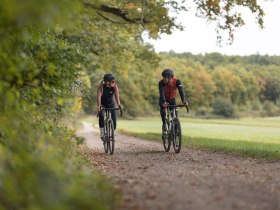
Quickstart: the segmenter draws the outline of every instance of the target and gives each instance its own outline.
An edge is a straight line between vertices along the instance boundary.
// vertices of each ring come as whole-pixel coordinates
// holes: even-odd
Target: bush
[[[196,110],[195,115],[196,116],[209,118],[208,117],[212,116],[211,115],[211,108],[204,107],[200,107]]]
[[[258,100],[254,101],[251,103],[251,109],[254,111],[262,111],[262,107],[263,109],[261,102]]]
[[[273,102],[269,101],[265,100],[267,101],[264,101],[263,106],[264,114],[267,116],[275,116],[280,114],[280,110],[279,106],[275,105]]]
[[[74,137],[71,132],[62,127],[44,124],[44,126],[33,124],[26,120],[19,114],[13,114],[15,113],[0,117],[0,126],[1,130],[0,143],[0,209],[24,209],[28,210],[35,209],[74,209],[96,209],[100,210],[113,209],[118,199],[118,195],[112,188],[109,182],[97,174],[96,170],[82,158],[78,151]]]
[[[212,109],[213,109],[212,112],[214,114],[223,116],[229,118],[234,116],[234,109],[232,104],[230,100],[222,98],[217,98],[213,104]]]

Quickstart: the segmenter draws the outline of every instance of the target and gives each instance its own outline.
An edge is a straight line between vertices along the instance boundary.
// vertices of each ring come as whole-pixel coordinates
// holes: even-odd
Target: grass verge
[[[191,148],[206,149],[206,150],[223,152],[242,156],[269,160],[280,159],[280,144],[267,143],[253,142],[245,141],[239,140],[241,141],[223,140],[219,139],[207,138],[189,137],[183,136],[182,145]],[[123,130],[119,131],[125,134],[140,138],[154,141],[161,142],[161,134],[157,133],[143,133],[127,131]]]

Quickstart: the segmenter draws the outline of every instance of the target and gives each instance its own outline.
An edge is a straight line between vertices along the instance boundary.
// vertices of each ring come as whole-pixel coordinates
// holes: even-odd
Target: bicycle
[[[164,149],[167,153],[170,149],[171,145],[171,140],[172,142],[175,153],[179,153],[181,149],[182,135],[180,122],[177,113],[177,108],[180,107],[185,107],[187,108],[187,112],[189,112],[189,108],[187,105],[181,104],[179,105],[169,105],[164,109],[166,109],[165,124],[166,128],[162,130],[162,138]]]
[[[115,143],[114,126],[113,121],[111,117],[111,111],[114,110],[120,110],[121,117],[122,115],[122,109],[118,108],[108,108],[102,107],[100,111],[100,112],[105,111],[104,124],[104,133],[103,144],[105,152],[106,153],[108,153],[108,150],[111,155],[114,153]]]

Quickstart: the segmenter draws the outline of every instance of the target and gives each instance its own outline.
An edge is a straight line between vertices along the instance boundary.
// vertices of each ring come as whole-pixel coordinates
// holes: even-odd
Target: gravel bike
[[[113,121],[111,117],[111,111],[114,110],[120,110],[121,117],[122,115],[122,109],[118,108],[108,108],[102,107],[100,111],[100,112],[104,111],[105,112],[104,121],[104,135],[103,142],[105,153],[108,153],[108,150],[111,155],[114,153],[115,143],[114,126]]]
[[[169,151],[171,146],[171,141],[173,144],[173,146],[175,153],[179,153],[181,149],[182,136],[181,127],[177,112],[178,112],[178,107],[185,107],[187,108],[187,112],[189,112],[189,108],[187,105],[181,104],[179,105],[169,105],[164,109],[166,109],[165,124],[165,128],[163,128],[162,133],[162,138],[164,149],[167,153]]]

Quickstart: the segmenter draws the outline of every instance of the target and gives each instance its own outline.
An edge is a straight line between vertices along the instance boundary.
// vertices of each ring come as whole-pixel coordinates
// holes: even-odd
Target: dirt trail
[[[78,133],[85,137],[87,143],[90,148],[90,156],[95,165],[106,175],[112,178],[117,187],[122,190],[124,201],[120,207],[121,210],[213,210],[224,210],[233,209],[256,210],[280,210],[280,161],[265,161],[238,157],[221,153],[199,150],[183,148],[179,154],[172,152],[167,153],[163,151],[163,146],[159,143],[142,140],[128,136],[118,134],[117,139],[115,152],[112,156],[104,153],[102,142],[98,137],[99,133],[88,123],[84,123],[84,129]]]

